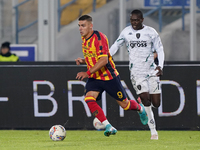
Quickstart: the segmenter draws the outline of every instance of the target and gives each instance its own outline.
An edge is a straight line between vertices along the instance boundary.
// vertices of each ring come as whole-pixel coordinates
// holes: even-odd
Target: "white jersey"
[[[111,47],[110,50],[111,55],[114,55],[121,46],[125,43],[129,54],[129,68],[131,72],[131,76],[134,77],[144,77],[151,76],[153,73],[156,66],[154,62],[154,53],[152,52],[156,51],[158,55],[159,65],[162,69],[163,67],[164,57],[163,46],[160,38],[156,30],[151,27],[147,26],[144,26],[144,28],[139,30],[134,30],[131,25],[130,25],[123,30],[116,41],[115,42]]]

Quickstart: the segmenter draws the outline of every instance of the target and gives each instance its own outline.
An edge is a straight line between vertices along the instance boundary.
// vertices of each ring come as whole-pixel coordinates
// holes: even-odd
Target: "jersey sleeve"
[[[123,31],[122,31],[117,39],[114,43],[110,48],[110,53],[112,57],[118,50],[122,45],[123,47],[123,45],[125,41],[124,34],[123,36]]]
[[[153,43],[154,49],[157,53],[158,57],[157,55],[158,61],[158,67],[159,65],[162,69],[163,68],[164,62],[164,49],[159,35],[155,30],[155,34],[152,41]]]

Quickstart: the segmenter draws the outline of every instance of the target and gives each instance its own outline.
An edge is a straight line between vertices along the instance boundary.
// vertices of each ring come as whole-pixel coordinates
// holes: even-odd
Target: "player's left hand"
[[[155,70],[159,70],[158,71],[156,75],[158,76],[162,76],[163,74],[163,72],[160,66],[157,66]]]
[[[86,73],[88,72],[81,72],[77,73],[76,79],[81,80],[85,79],[83,78],[88,78],[90,76]]]

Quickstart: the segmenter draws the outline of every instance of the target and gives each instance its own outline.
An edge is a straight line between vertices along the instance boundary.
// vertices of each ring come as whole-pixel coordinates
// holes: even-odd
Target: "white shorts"
[[[131,81],[133,86],[135,90],[137,95],[142,94],[140,93],[148,92],[150,94],[160,94],[161,92],[160,83],[160,79],[159,77],[151,76],[147,78],[132,78]]]

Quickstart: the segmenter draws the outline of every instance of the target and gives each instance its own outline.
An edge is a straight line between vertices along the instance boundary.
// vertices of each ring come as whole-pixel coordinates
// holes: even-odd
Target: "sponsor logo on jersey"
[[[91,53],[83,52],[83,56],[86,57],[95,57],[98,56],[94,53]]]
[[[132,35],[132,33],[130,31],[128,35]]]
[[[130,46],[131,48],[140,47],[147,47],[147,41],[130,41]]]

